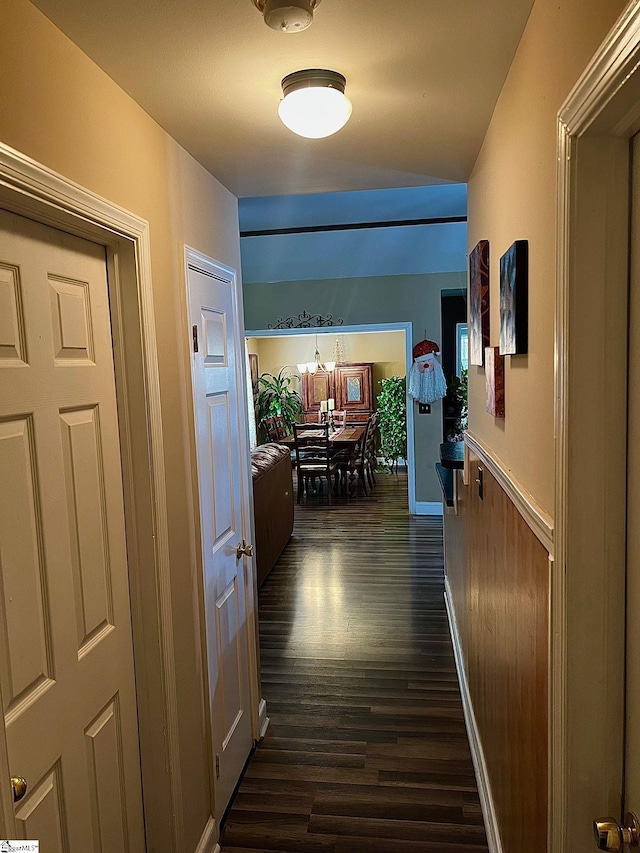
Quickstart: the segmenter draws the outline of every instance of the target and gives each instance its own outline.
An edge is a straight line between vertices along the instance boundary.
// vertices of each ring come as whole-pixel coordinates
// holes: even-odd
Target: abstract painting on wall
[[[528,349],[528,240],[517,240],[500,259],[500,355],[514,355],[527,353]]]
[[[489,241],[481,239],[469,255],[469,362],[474,365],[484,365],[484,350],[490,343],[489,285]]]
[[[254,393],[258,393],[258,378],[259,374],[258,359],[258,355],[256,354],[249,353],[248,357],[249,359],[250,369],[251,383]]]
[[[505,418],[504,378],[504,358],[500,355],[498,347],[487,347],[485,350],[485,376],[486,398],[486,411],[496,418]]]

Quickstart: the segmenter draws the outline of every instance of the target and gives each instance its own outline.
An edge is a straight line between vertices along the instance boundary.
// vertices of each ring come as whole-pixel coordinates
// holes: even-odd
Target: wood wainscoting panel
[[[457,514],[449,509],[445,516],[446,571],[463,655],[468,686],[491,789],[503,850],[536,853],[547,848],[548,652],[548,554],[492,474],[471,453],[468,486],[464,486],[461,472],[457,472]],[[479,498],[478,469],[482,469],[483,499]]]

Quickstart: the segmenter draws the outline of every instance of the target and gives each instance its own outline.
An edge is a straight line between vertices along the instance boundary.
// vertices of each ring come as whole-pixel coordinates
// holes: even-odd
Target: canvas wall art
[[[505,418],[504,372],[504,358],[500,355],[498,347],[487,347],[485,350],[485,375],[486,397],[486,411],[496,418]]]
[[[259,374],[258,359],[258,355],[256,354],[249,353],[249,358],[251,381],[252,386],[254,393],[258,393],[258,380]]]
[[[469,362],[474,365],[484,365],[484,351],[490,342],[489,277],[489,241],[481,239],[469,255]]]
[[[515,355],[527,353],[528,349],[528,240],[517,240],[500,259],[500,355]]]

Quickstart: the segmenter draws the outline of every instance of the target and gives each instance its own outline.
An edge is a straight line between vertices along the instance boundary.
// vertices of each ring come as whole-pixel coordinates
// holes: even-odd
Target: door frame
[[[406,372],[407,378],[413,361],[412,348],[412,322],[392,322],[390,323],[373,323],[357,325],[286,329],[245,330],[244,337],[275,337],[295,335],[333,335],[374,332],[405,331],[405,352]],[[414,449],[414,405],[407,393],[407,464],[409,503],[409,514],[432,514],[432,505],[416,501],[415,454]]]
[[[597,815],[610,813],[620,818],[623,789],[626,529],[626,430],[629,220],[630,138],[640,129],[640,0],[632,0],[595,55],[558,114],[557,271],[555,351],[555,548],[550,577],[549,840],[549,853],[581,853],[592,846],[591,822]]]
[[[192,389],[186,400],[190,465],[188,467],[192,505],[190,533],[198,583],[201,631],[200,636],[202,658],[205,662],[208,654],[206,640],[205,599],[203,577],[202,535],[199,521],[200,501],[197,472],[198,462],[196,439],[196,416],[194,404],[192,358],[192,341],[189,310],[189,267],[198,268],[230,284],[232,293],[234,333],[236,342],[236,375],[239,423],[240,479],[242,498],[242,537],[251,544],[255,542],[254,512],[248,413],[245,403],[247,399],[247,380],[245,366],[245,338],[242,290],[237,271],[186,245],[184,249],[184,285],[182,289],[186,387]],[[245,557],[244,575],[249,687],[249,698],[252,736],[255,743],[263,737],[269,724],[266,702],[262,697],[259,670],[259,645],[257,625],[257,606],[258,594],[256,565],[254,557]],[[211,798],[211,814],[215,815],[215,777],[213,739],[209,710],[205,714],[207,750]],[[207,703],[211,700],[207,665],[203,666],[204,692]]]
[[[105,246],[106,252],[123,476],[123,485],[141,763],[147,846],[151,849],[185,850],[179,752],[176,663],[174,654],[163,439],[152,286],[149,223],[62,176],[0,142],[0,206],[6,210]],[[7,839],[17,837],[9,784],[0,784],[0,834]],[[8,781],[9,773],[5,728],[0,725],[0,778]]]

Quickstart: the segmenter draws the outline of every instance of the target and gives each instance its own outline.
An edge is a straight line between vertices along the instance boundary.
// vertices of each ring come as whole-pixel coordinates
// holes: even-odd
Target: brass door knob
[[[640,823],[635,813],[630,812],[625,815],[625,825],[621,826],[616,820],[611,817],[596,819],[593,825],[597,848],[606,851],[623,851],[626,844],[631,848],[640,847]]]
[[[26,779],[20,776],[13,776],[11,779],[11,784],[13,795],[13,802],[19,802],[25,795],[28,787]]]
[[[236,557],[238,561],[244,556],[250,557],[253,556],[253,546],[246,543],[243,538],[242,542],[237,545],[236,550]]]

